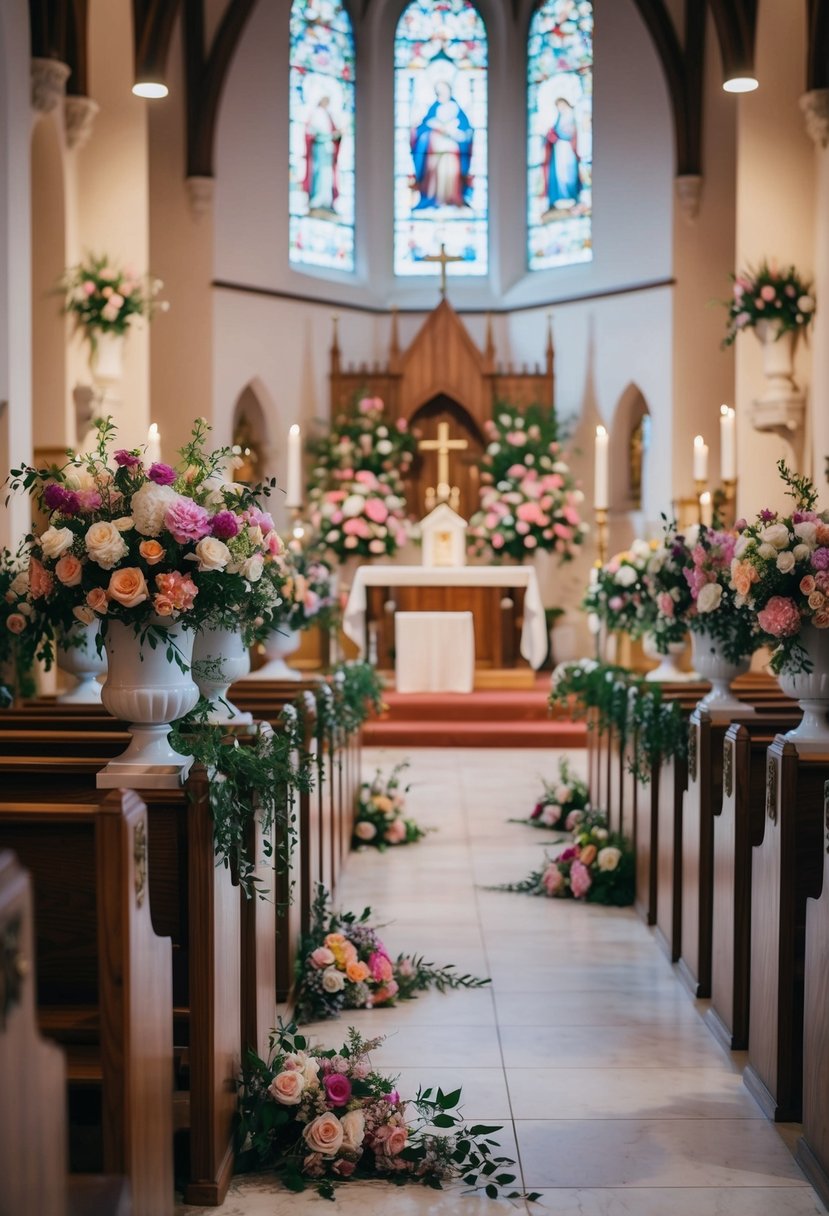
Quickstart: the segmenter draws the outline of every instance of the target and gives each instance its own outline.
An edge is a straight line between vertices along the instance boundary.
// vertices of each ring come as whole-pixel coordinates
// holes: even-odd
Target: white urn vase
[[[107,710],[115,716],[130,723],[131,742],[128,748],[98,773],[98,788],[167,788],[179,786],[192,765],[192,758],[175,752],[168,739],[171,723],[193,709],[199,699],[199,691],[191,676],[194,633],[156,617],[152,634],[146,632],[136,635],[132,627],[118,621],[109,621],[105,640],[108,662],[107,677],[102,690],[102,701]]]
[[[829,754],[829,629],[818,629],[808,623],[803,626],[799,639],[811,662],[811,671],[794,673],[783,671],[778,677],[780,686],[785,694],[799,701],[803,716],[799,725],[786,733],[786,739],[795,744],[801,754]]]
[[[95,381],[105,385],[115,384],[123,380],[123,367],[124,335],[108,332],[102,332],[96,335],[95,344],[90,360],[90,367]]]
[[[202,626],[196,636],[193,649],[193,676],[200,692],[210,703],[207,721],[216,724],[249,725],[252,721],[252,715],[236,708],[228,698],[228,691],[231,685],[248,674],[250,669],[250,656],[240,630],[215,626]]]
[[[107,671],[107,661],[105,653],[99,653],[97,645],[99,633],[99,621],[86,625],[79,622],[58,642],[56,653],[58,668],[76,678],[76,684],[57,698],[59,704],[102,704],[102,687],[97,677]]]
[[[729,722],[734,715],[743,717],[755,713],[753,707],[739,700],[732,692],[732,683],[737,677],[746,673],[751,665],[751,655],[746,655],[736,663],[727,659],[722,652],[722,643],[708,632],[694,631],[692,635],[692,645],[693,661],[696,672],[712,686],[710,692],[700,701],[699,706],[710,713],[712,721],[716,723]]]
[[[648,671],[644,678],[646,682],[686,682],[696,678],[696,673],[682,670],[679,666],[679,661],[684,653],[686,646],[685,641],[669,643],[665,654],[660,653],[657,644],[656,638],[651,632],[643,637],[643,652],[649,659],[659,662],[657,668]]]
[[[303,679],[303,673],[289,666],[285,660],[299,648],[301,632],[283,627],[271,630],[263,644],[264,651],[268,661],[260,668],[251,674],[250,679],[269,680],[286,680],[297,681]]]
[[[759,321],[753,329],[762,349],[763,370],[767,383],[767,388],[759,399],[763,404],[769,404],[788,401],[800,391],[794,379],[794,355],[799,331],[793,330],[782,331],[778,320]]]

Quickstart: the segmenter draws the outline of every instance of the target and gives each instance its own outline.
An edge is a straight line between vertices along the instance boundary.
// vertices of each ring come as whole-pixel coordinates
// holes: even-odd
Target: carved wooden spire
[[[330,349],[330,367],[332,375],[340,373],[341,367],[341,355],[339,343],[338,326],[339,318],[337,314],[332,314],[332,321],[333,330],[332,339],[332,343]]]
[[[389,367],[392,372],[398,370],[399,364],[400,351],[398,325],[398,310],[395,304],[391,310],[391,324],[389,354]]]
[[[552,323],[552,312],[548,312],[547,317],[547,333],[546,356],[546,367],[547,375],[552,377],[554,370],[554,360],[555,354],[554,349]]]

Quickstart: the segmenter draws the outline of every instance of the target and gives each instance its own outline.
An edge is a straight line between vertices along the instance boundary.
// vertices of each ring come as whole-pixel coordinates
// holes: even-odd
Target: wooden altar
[[[397,310],[392,310],[389,318],[390,340],[386,364],[344,363],[336,320],[330,355],[331,418],[348,411],[361,394],[383,398],[390,418],[404,417],[411,429],[416,429],[423,439],[436,440],[440,423],[447,423],[454,438],[466,441],[466,449],[453,457],[452,476],[460,491],[458,510],[466,519],[478,507],[479,465],[486,446],[485,426],[500,400],[523,406],[536,403],[553,407],[555,386],[552,330],[549,322],[543,363],[520,367],[498,361],[490,316],[487,320],[485,349],[477,347],[461,318],[445,298],[429,315],[408,348],[400,349]],[[407,498],[412,513],[420,518],[427,512],[426,489],[437,484],[437,452],[419,452],[406,481]]]

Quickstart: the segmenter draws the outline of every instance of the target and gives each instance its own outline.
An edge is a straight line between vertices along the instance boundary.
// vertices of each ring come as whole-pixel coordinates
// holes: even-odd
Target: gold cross
[[[447,422],[442,421],[438,423],[437,438],[433,440],[421,440],[418,446],[420,451],[436,451],[438,456],[437,501],[445,501],[450,497],[451,489],[449,482],[449,452],[468,449],[468,441],[464,439],[449,439],[449,426]]]
[[[441,242],[439,255],[425,255],[421,260],[425,262],[434,262],[440,264],[441,284],[441,299],[446,299],[447,283],[447,268],[448,264],[464,261],[464,257],[457,255],[451,255],[447,254],[445,244]]]

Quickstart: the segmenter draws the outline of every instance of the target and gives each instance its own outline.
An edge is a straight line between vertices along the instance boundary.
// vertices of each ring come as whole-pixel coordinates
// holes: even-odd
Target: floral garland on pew
[[[239,1170],[272,1169],[290,1192],[302,1192],[311,1184],[322,1197],[333,1200],[336,1186],[347,1181],[388,1180],[400,1185],[412,1182],[440,1190],[448,1181],[461,1180],[470,1188],[483,1190],[488,1197],[535,1200],[538,1196],[515,1189],[515,1161],[494,1152],[499,1146],[491,1137],[503,1129],[498,1126],[466,1125],[460,1113],[461,1089],[448,1094],[437,1088],[419,1089],[416,1098],[405,1100],[397,1090],[395,1080],[376,1071],[369,1057],[384,1039],[365,1040],[352,1028],[343,1047],[325,1050],[312,1044],[291,1025],[281,1025],[271,1034],[268,1060],[250,1052],[241,1082],[237,1136]]]
[[[573,843],[556,856],[545,854],[545,865],[518,882],[502,884],[488,889],[524,893],[552,898],[571,898],[579,901],[610,906],[629,906],[634,900],[635,858],[630,841],[622,835],[608,830],[604,815],[591,815],[577,826],[573,834]]]
[[[372,782],[362,782],[358,798],[352,844],[354,848],[370,845],[382,852],[391,847],[415,843],[427,834],[427,830],[422,828],[413,820],[404,816],[405,796],[409,789],[408,785],[401,791],[400,774],[409,766],[407,761],[395,766],[387,778],[383,778],[382,771],[378,769]]]
[[[553,783],[543,782],[544,792],[528,818],[508,820],[543,829],[559,828],[568,831],[574,831],[590,806],[588,785],[573,773],[566,759],[559,761],[559,769],[557,781]]]
[[[393,1004],[398,1000],[414,999],[418,992],[434,988],[440,992],[461,988],[480,988],[490,983],[489,979],[458,973],[453,964],[437,967],[416,955],[400,955],[393,961],[370,920],[372,913],[368,907],[360,914],[331,912],[328,892],[319,884],[313,901],[310,932],[302,937],[297,965],[296,1018],[302,1024],[336,1016],[344,1009],[369,1009]]]

